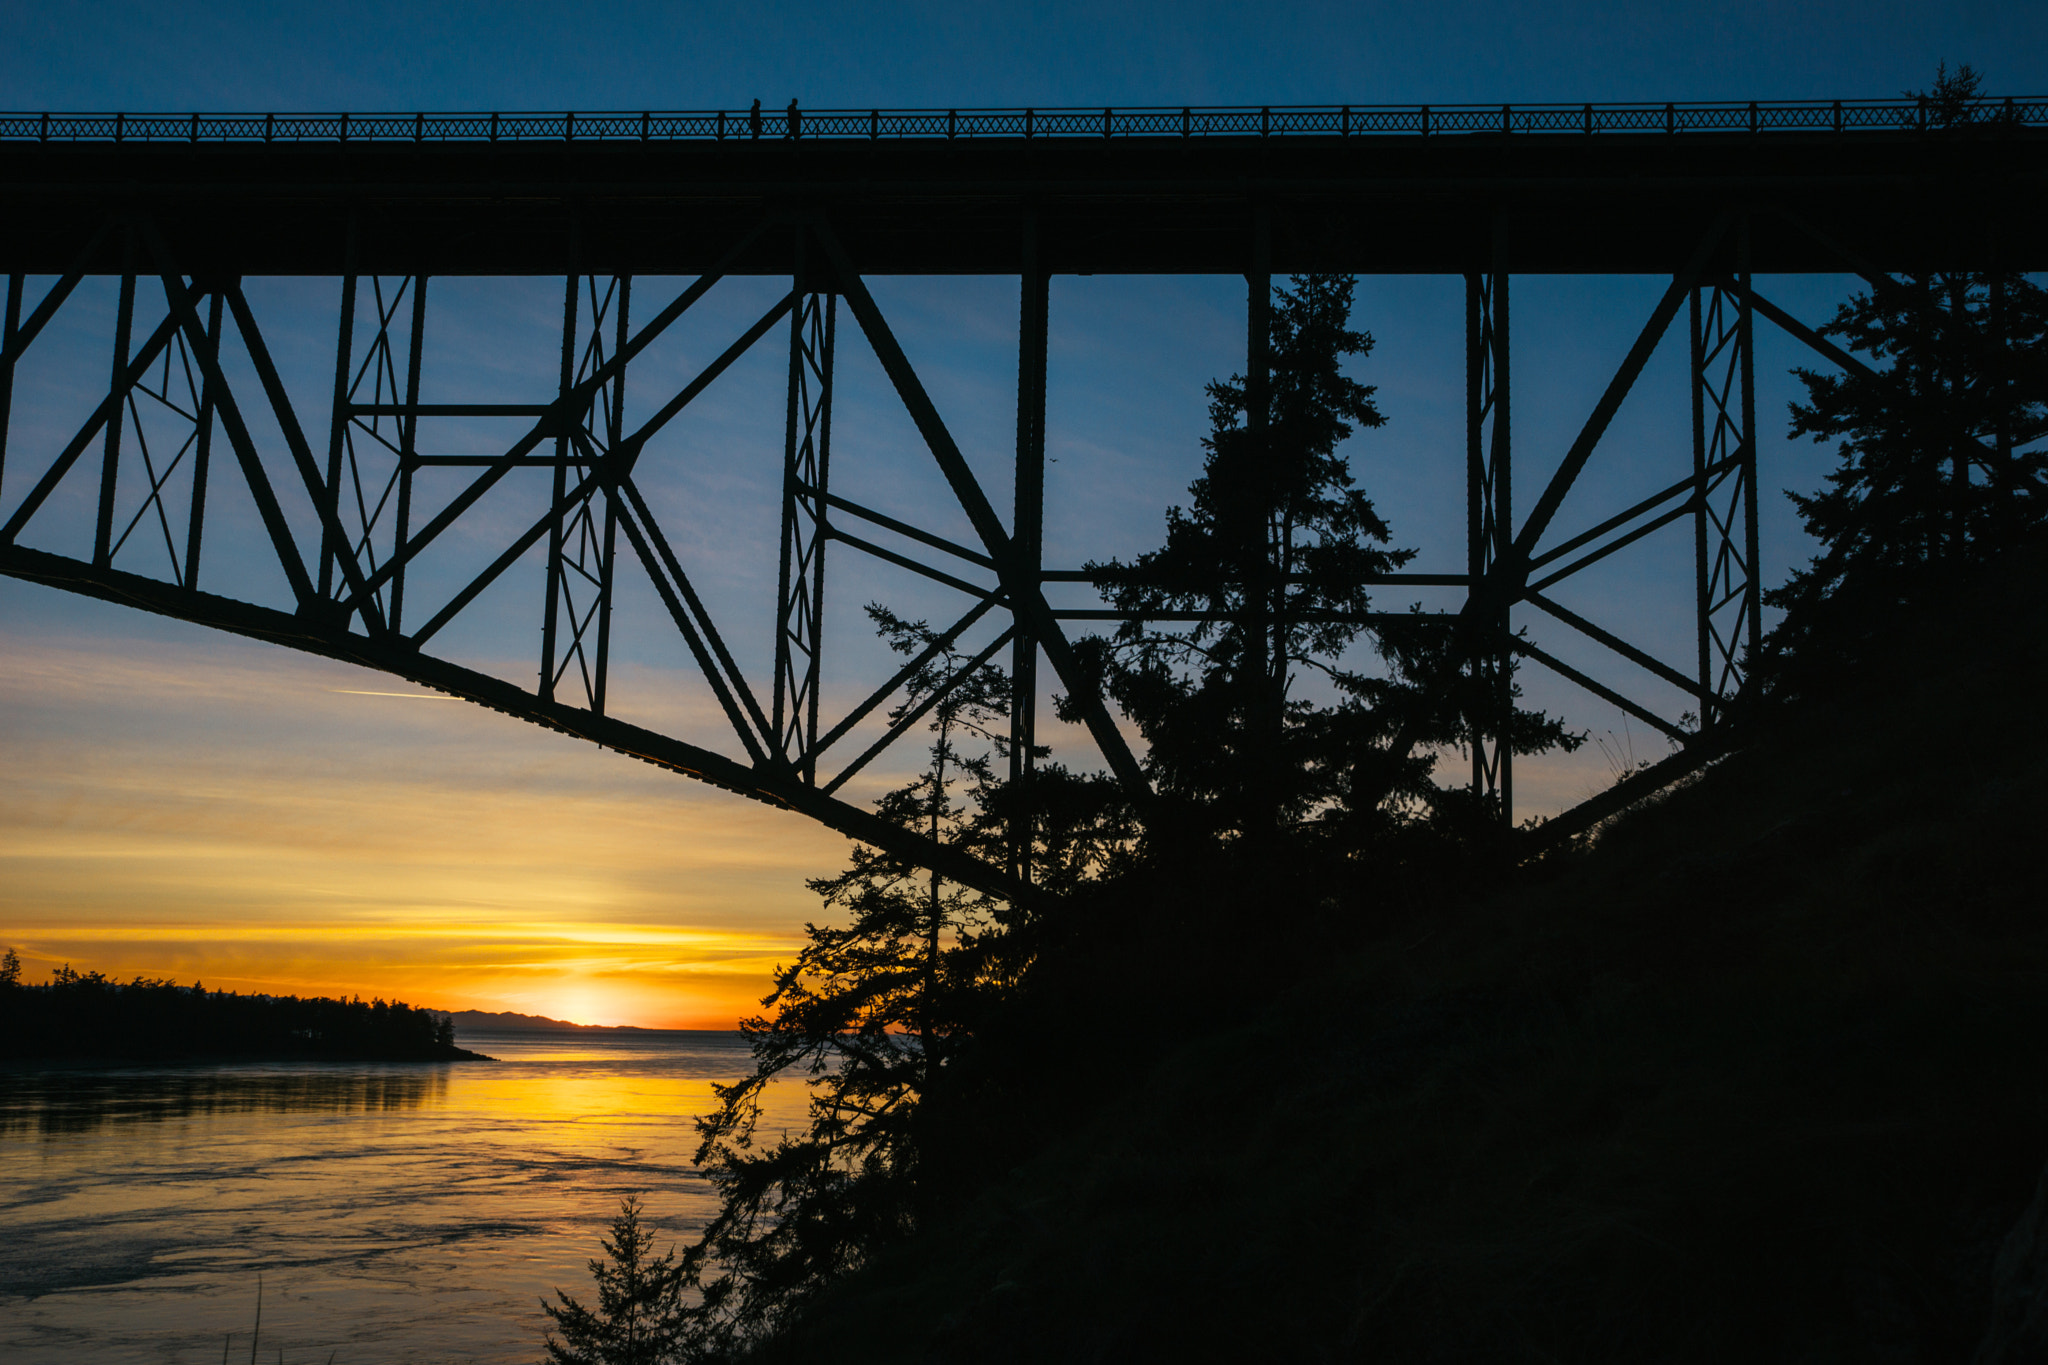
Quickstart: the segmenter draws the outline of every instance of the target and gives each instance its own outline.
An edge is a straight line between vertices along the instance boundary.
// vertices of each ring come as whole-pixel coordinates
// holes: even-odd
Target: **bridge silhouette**
[[[893,826],[838,793],[923,717],[931,697],[847,759],[928,652],[838,715],[822,709],[827,547],[872,557],[960,594],[949,645],[986,621],[1008,622],[970,666],[1006,655],[1018,685],[1011,776],[1029,780],[1040,659],[1075,703],[1108,768],[1142,802],[1143,766],[1076,662],[1067,625],[1122,619],[1107,608],[1055,608],[1044,589],[1085,575],[1043,562],[1048,281],[1056,274],[1236,275],[1248,282],[1246,376],[1264,385],[1267,311],[1275,273],[1444,274],[1465,279],[1467,532],[1461,573],[1387,575],[1385,583],[1457,590],[1464,666],[1490,681],[1471,780],[1511,812],[1512,764],[1497,742],[1515,657],[1551,670],[1681,744],[1659,771],[1546,827],[1579,830],[1634,791],[1713,753],[1761,629],[1753,329],[1761,317],[1838,367],[1862,364],[1756,290],[1756,273],[1847,273],[1891,289],[1892,271],[2048,268],[2048,100],[1993,99],[1950,110],[1916,100],[1545,106],[498,114],[0,114],[0,266],[8,276],[0,366],[0,572],[384,671],[790,809],[989,891],[1028,894],[1029,836],[1020,825],[1005,867]],[[747,676],[635,475],[647,443],[749,351],[779,334],[788,351],[772,677]],[[1513,480],[1510,283],[1516,274],[1655,274],[1669,282],[1534,502],[1518,509]],[[865,281],[878,275],[1013,275],[1019,282],[1017,419],[1007,517],[977,476]],[[422,362],[431,280],[454,276],[552,276],[564,280],[559,382],[519,404],[423,401]],[[874,356],[974,534],[963,542],[832,490],[834,359],[848,324]],[[1558,521],[1564,501],[1644,367],[1682,315],[1691,389],[1691,466],[1654,495],[1582,526]],[[608,714],[612,602],[624,571],[650,584],[732,733],[722,748],[690,742]],[[1693,655],[1667,660],[1555,601],[1552,586],[1669,527],[1694,539]],[[18,366],[88,276],[119,281],[107,381],[61,448],[28,448],[9,428]],[[332,395],[317,414],[294,402],[242,280],[256,275],[340,278]],[[429,652],[435,639],[517,564],[546,557],[534,687],[522,687]],[[624,405],[632,363],[725,278],[786,279],[789,287],[686,385]],[[225,476],[246,488],[294,607],[261,606],[201,585],[209,487]],[[1532,610],[1686,697],[1693,725],[1513,632]],[[496,537],[493,559],[459,587],[421,599],[420,555],[456,530]],[[492,455],[425,454],[418,433],[441,418],[516,421],[523,433]],[[491,520],[509,487],[545,481],[543,512],[506,533]],[[93,529],[50,530],[53,494],[92,484]],[[429,497],[415,476],[441,466],[469,471],[453,494]],[[695,277],[649,299],[646,278]]]

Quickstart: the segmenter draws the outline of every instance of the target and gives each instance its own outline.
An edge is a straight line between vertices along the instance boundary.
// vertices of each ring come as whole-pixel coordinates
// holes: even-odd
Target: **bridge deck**
[[[146,212],[187,271],[328,276],[348,272],[484,275],[585,273],[698,274],[764,222],[770,226],[732,267],[734,273],[789,274],[795,233],[774,225],[823,214],[864,274],[1016,274],[1025,220],[1036,220],[1040,262],[1055,273],[1231,274],[1252,269],[1255,214],[1267,214],[1274,272],[1453,273],[1504,267],[1518,273],[1668,273],[1683,262],[1707,222],[1725,209],[1748,213],[1751,267],[1760,273],[2003,266],[2048,270],[2048,128],[1983,126],[1946,131],[1605,132],[1357,136],[742,140],[152,142],[0,140],[0,271],[120,273],[123,234],[111,233],[83,260],[79,249],[113,213]],[[1505,229],[1506,260],[1492,258],[1495,222]]]

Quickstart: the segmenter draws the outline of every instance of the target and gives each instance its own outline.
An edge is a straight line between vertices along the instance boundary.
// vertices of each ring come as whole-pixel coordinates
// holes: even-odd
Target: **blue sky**
[[[10,107],[608,108],[742,106],[752,98],[819,106],[1155,103],[1422,102],[1881,96],[1924,84],[1935,61],[1974,62],[2001,88],[2023,88],[2039,72],[2048,25],[2041,6],[2024,3],[1468,3],[1168,4],[378,4],[17,4],[1,22],[0,78]]]
[[[842,845],[815,827],[466,707],[374,696],[389,680],[6,579],[0,586],[0,938],[28,956],[292,989],[386,989],[426,1003],[531,1009],[605,1021],[716,1023],[733,1017],[815,908],[800,883],[835,868]],[[19,110],[620,109],[802,104],[822,107],[1883,97],[1930,83],[1937,60],[1977,64],[1997,93],[2048,94],[2048,7],[2036,4],[1051,6],[273,5],[15,5],[0,15],[0,107]],[[1245,290],[1235,279],[1087,278],[1053,282],[1049,390],[1048,563],[1148,549],[1199,463],[1204,383],[1241,365]],[[1462,282],[1381,276],[1359,282],[1357,319],[1379,343],[1356,373],[1378,387],[1388,426],[1352,443],[1353,467],[1423,571],[1463,568]],[[722,380],[649,450],[646,483],[720,621],[768,621],[782,410],[779,345],[770,341]],[[1515,282],[1517,484],[1525,510],[1642,324],[1662,280],[1521,278]],[[1005,505],[1015,386],[1015,281],[885,279],[872,288],[983,480]],[[444,281],[434,284],[427,397],[487,401],[550,396],[561,283]],[[834,432],[836,488],[963,540],[970,537],[873,360],[846,325]],[[1596,521],[1690,469],[1682,322],[1652,362],[1559,519],[1558,533]],[[112,285],[84,287],[22,368],[0,510],[14,506],[37,449],[66,436],[103,377]],[[1562,599],[1681,666],[1690,658],[1690,533],[1677,531],[1574,581]],[[1833,454],[1783,437],[1797,346],[1760,323],[1756,364],[1767,582],[1807,553],[1780,489],[1816,487]],[[333,281],[256,281],[248,289],[310,430],[319,430],[332,373]],[[619,707],[636,718],[716,743],[718,726],[680,649],[655,628],[621,630]],[[947,611],[944,594],[838,554],[830,582],[845,669],[827,680],[827,698],[854,698],[889,662],[862,638],[857,606],[878,597],[914,615]],[[627,408],[658,401],[760,311],[770,282],[730,281],[632,371]],[[524,565],[436,643],[445,653],[525,681],[538,578]],[[1572,761],[1525,765],[1518,814],[1549,814],[1606,785],[1609,760],[1592,746]],[[269,595],[246,510],[223,492],[209,586],[264,601]],[[1641,759],[1665,750],[1611,707],[1531,671],[1530,697]],[[1812,322],[1826,319],[1849,280],[1759,280],[1771,297]],[[89,522],[82,484],[51,505],[47,549]],[[769,635],[740,626],[734,647],[763,683]],[[641,317],[683,284],[646,279],[634,287]],[[652,596],[625,588],[621,620],[652,622]],[[449,426],[444,449],[487,446],[497,433]],[[1540,641],[1578,663],[1600,655],[1539,628]],[[1063,754],[1089,763],[1086,741],[1066,734]]]

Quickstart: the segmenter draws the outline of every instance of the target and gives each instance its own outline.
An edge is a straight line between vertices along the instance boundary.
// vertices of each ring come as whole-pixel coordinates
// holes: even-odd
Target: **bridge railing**
[[[765,110],[658,112],[275,114],[0,113],[0,141],[156,143],[486,142],[1010,139],[1061,138],[1365,137],[1512,134],[1851,132],[1916,132],[1959,127],[2048,128],[2048,97],[1978,99],[1958,109],[1945,109],[1923,99],[1538,105],[1326,105],[1312,106],[968,109]]]

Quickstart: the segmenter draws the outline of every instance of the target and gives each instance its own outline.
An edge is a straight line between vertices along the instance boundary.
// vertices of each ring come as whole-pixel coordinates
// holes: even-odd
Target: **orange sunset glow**
[[[9,781],[0,787],[0,945],[17,948],[32,981],[62,963],[119,977],[146,975],[246,992],[379,996],[445,1010],[517,1011],[584,1023],[723,1029],[758,1011],[777,965],[793,960],[821,906],[804,881],[844,866],[845,840],[810,821],[362,669],[17,585],[0,606],[0,688]],[[1562,809],[1613,780],[1591,744],[1576,755],[1550,755],[1519,770],[1524,800]],[[109,628],[99,637],[29,628],[20,618],[53,605]]]
[[[818,903],[802,882],[843,862],[844,840],[811,822],[457,702],[432,703],[399,682],[269,646],[169,627],[155,639],[88,642],[9,629],[0,639],[0,713],[5,713],[8,780],[0,792],[0,940],[20,951],[31,980],[62,962],[119,976],[147,974],[242,991],[382,996],[442,1009],[512,1010],[590,1023],[723,1029],[756,1010],[776,964],[792,959]],[[76,611],[112,615],[116,609],[79,602]]]

